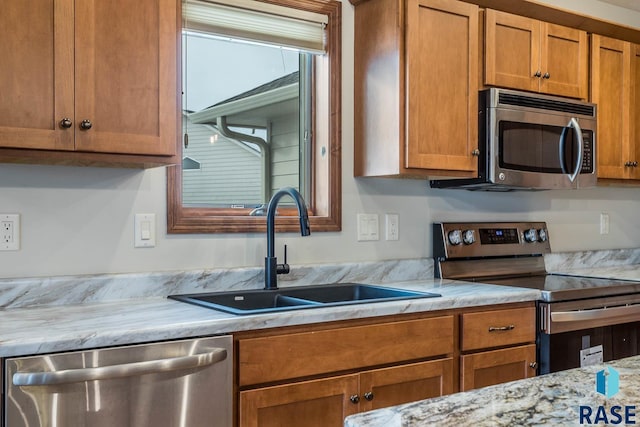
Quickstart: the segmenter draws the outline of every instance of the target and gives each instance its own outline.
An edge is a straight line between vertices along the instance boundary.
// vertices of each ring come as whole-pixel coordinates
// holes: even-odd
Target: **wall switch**
[[[375,241],[379,240],[379,225],[378,214],[357,214],[357,241]]]
[[[600,214],[600,234],[609,234],[609,214],[604,212]]]
[[[389,213],[385,215],[385,220],[386,240],[390,241],[394,241],[399,239],[399,214],[389,214]]]
[[[155,214],[135,214],[134,233],[134,247],[155,247],[156,239],[156,231]]]
[[[0,251],[16,251],[20,249],[20,214],[0,214]]]

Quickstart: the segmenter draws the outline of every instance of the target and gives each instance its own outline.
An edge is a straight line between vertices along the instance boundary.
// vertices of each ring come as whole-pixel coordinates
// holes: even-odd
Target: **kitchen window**
[[[341,228],[340,113],[341,108],[340,79],[340,3],[326,0],[264,2],[255,0],[183,0],[182,63],[182,132],[179,143],[181,164],[168,168],[168,233],[245,232],[264,231],[266,204],[278,188],[289,186],[299,189],[308,203],[312,231],[333,231]],[[279,221],[280,230],[295,230],[297,210],[284,204],[278,209]]]

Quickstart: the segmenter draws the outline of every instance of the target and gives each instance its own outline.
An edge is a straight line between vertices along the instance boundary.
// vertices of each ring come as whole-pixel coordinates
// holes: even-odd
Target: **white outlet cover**
[[[5,242],[3,238],[0,241],[0,251],[18,251],[20,248],[20,214],[0,214],[0,225],[4,222],[8,222],[12,223],[12,237],[10,242]],[[4,235],[3,234],[4,230],[0,230],[0,236]]]
[[[395,241],[399,239],[399,214],[394,214],[386,213],[385,216],[385,228],[386,234],[385,238],[389,241]]]

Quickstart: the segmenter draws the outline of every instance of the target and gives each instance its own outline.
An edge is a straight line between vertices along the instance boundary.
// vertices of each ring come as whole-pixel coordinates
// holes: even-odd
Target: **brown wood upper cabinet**
[[[634,180],[640,179],[640,171],[638,167],[640,160],[640,128],[638,124],[640,119],[640,46],[624,41],[592,34],[591,47],[591,101],[598,106],[597,117],[598,137],[597,154],[599,178]]]
[[[485,57],[484,84],[491,86],[497,86],[582,99],[588,99],[588,37],[585,31],[554,24],[494,10],[488,9],[485,12]]]
[[[0,160],[6,160],[3,154],[21,152],[27,149],[130,155],[169,156],[175,155],[178,100],[177,82],[178,4],[176,0],[119,0],[107,1],[39,0],[38,5],[20,0],[3,1],[3,12],[0,16],[0,57],[4,58],[0,72]],[[75,153],[66,160],[80,159]]]
[[[354,176],[408,176],[423,177],[431,175],[475,176],[477,172],[477,135],[478,47],[478,6],[453,0],[369,0],[355,5],[355,156]]]

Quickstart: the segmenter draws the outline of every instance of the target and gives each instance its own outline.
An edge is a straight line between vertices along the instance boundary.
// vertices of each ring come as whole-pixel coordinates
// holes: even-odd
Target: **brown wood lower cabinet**
[[[240,426],[247,427],[297,426],[302,427],[341,427],[346,416],[356,413],[410,402],[451,393],[454,387],[453,366],[453,358],[429,361],[366,371],[360,373],[262,388],[240,392]]]
[[[342,426],[345,417],[358,412],[358,405],[351,402],[350,398],[358,389],[358,374],[348,375],[263,388],[240,392],[240,416],[239,425],[244,427],[299,426],[311,427]]]
[[[504,349],[483,352],[461,356],[461,391],[465,391],[473,389],[531,377],[535,375],[536,348],[534,344]]]
[[[241,427],[295,426],[300,427],[341,427],[346,416],[356,413],[416,401],[535,375],[535,370],[529,366],[535,362],[535,308],[533,302],[529,302],[426,313],[421,313],[320,324],[292,326],[287,328],[236,333],[236,424]]]
[[[367,371],[360,374],[360,411],[367,411],[449,394],[454,391],[453,358],[423,362],[388,368]]]

